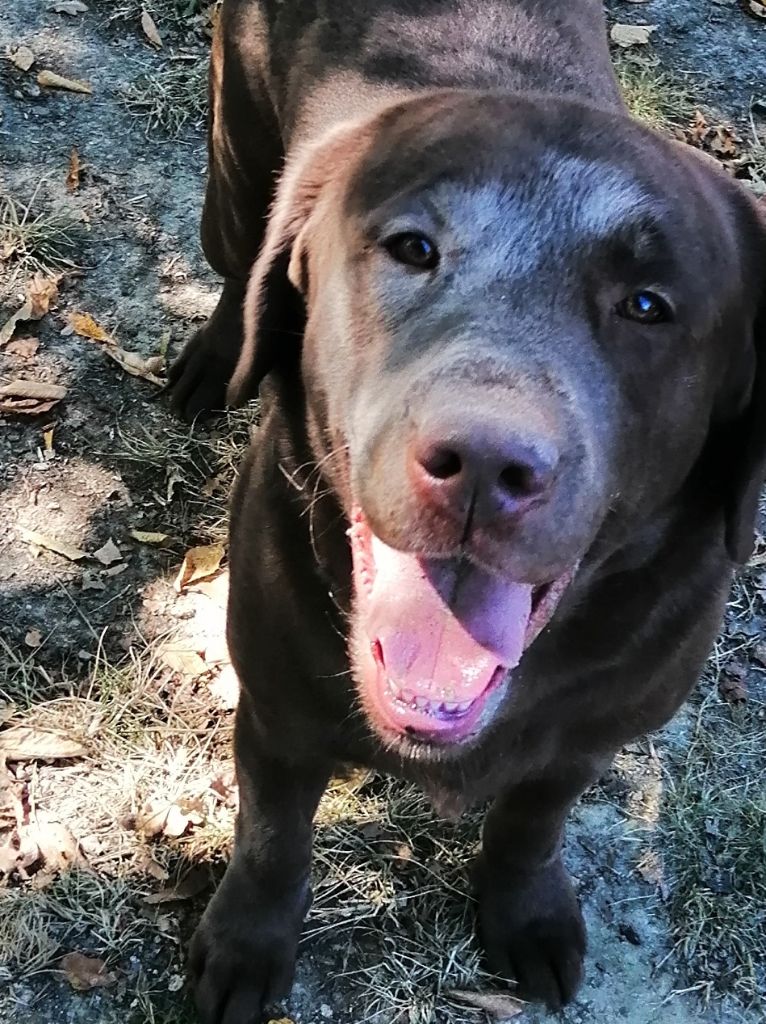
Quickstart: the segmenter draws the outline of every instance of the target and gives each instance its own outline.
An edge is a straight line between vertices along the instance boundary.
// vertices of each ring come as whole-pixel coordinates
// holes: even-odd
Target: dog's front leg
[[[561,858],[563,827],[568,811],[579,795],[599,774],[605,764],[567,765],[540,778],[527,780],[503,793],[492,806],[485,822],[482,851],[476,866],[479,935],[492,970],[517,981],[521,997],[544,1002],[554,1011],[572,999],[582,979],[586,939],[585,926],[574,890]]]
[[[240,803],[234,852],[220,887],[208,907],[193,938],[190,954],[190,968],[199,1013],[204,1024],[251,1024],[261,1020],[267,1006],[289,994],[302,924],[311,901],[310,874],[313,816],[331,773],[330,764],[294,762],[288,750],[284,756],[264,753],[245,704],[238,710],[235,737]]]

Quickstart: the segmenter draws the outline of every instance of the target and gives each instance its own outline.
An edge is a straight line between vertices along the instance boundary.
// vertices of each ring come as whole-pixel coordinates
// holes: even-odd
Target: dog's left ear
[[[281,358],[285,346],[298,343],[304,323],[304,298],[307,288],[307,241],[318,207],[332,185],[337,183],[360,149],[360,144],[365,135],[365,125],[353,123],[340,125],[318,142],[308,146],[291,158],[281,178],[262,247],[250,275],[244,307],[244,334],[242,350],[227,391],[227,404],[237,406],[257,395],[259,384]]]
[[[726,516],[726,545],[729,556],[735,563],[744,564],[752,554],[760,499],[766,477],[766,215],[748,196],[743,196],[740,243],[744,248],[753,283],[750,287],[756,290],[755,312],[748,326],[751,335],[748,357],[750,361],[750,386],[749,399],[740,416],[733,424],[725,456],[730,467],[724,480]]]

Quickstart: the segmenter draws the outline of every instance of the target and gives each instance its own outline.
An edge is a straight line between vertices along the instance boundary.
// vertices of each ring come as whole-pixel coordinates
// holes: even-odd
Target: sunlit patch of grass
[[[670,130],[675,126],[685,124],[692,112],[692,106],[686,88],[674,80],[655,63],[628,55],[620,55],[614,60],[615,69],[625,102],[631,114],[637,119],[657,130]]]
[[[127,109],[144,121],[146,134],[160,132],[171,138],[177,138],[187,126],[201,127],[204,122],[207,108],[207,61],[203,54],[174,56],[160,70],[144,72],[123,90],[122,99]]]

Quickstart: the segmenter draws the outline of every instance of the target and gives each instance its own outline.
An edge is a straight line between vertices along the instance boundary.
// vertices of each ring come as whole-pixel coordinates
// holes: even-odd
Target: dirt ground
[[[217,563],[225,540],[226,494],[257,413],[252,409],[192,432],[172,418],[153,383],[126,373],[110,355],[126,349],[144,374],[150,358],[174,353],[215,302],[217,282],[201,255],[198,230],[205,171],[204,80],[212,7],[192,0],[15,1],[0,13],[0,327],[23,302],[33,275],[61,276],[47,313],[0,339],[0,386],[23,379],[67,389],[62,400],[0,415],[0,878],[0,1020],[22,1024],[192,1024],[183,977],[185,943],[226,858],[236,799],[228,744],[236,694],[222,641],[225,568],[179,588],[173,586],[185,552],[198,545]],[[591,929],[587,981],[576,1003],[560,1016],[568,1024],[756,1024],[766,1011],[766,714],[766,544],[762,543],[735,586],[724,630],[694,700],[664,733],[631,746],[573,813],[566,852]],[[481,969],[472,937],[465,867],[478,842],[477,818],[441,823],[413,790],[374,777],[356,776],[336,784],[322,806],[317,827],[316,900],[307,927],[294,995],[281,1014],[296,1022],[444,1024],[508,1019],[515,1008]],[[649,44],[615,53],[626,94],[636,114],[717,154],[757,195],[766,195],[766,25],[735,0],[611,0],[610,22],[657,25]],[[38,86],[36,75],[45,70],[90,84],[91,94]],[[110,338],[102,342],[82,335],[97,332],[72,315],[88,313]],[[526,1007],[517,1019],[542,1024],[545,1013]]]

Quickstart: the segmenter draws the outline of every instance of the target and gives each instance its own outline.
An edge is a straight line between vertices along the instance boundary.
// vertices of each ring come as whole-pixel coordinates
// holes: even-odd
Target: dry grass
[[[196,542],[225,543],[228,535],[228,500],[237,470],[258,420],[258,405],[255,401],[241,409],[230,411],[212,427],[206,426],[186,427],[175,419],[154,430],[144,429],[139,432],[120,432],[116,446],[107,454],[122,464],[129,464],[165,474],[165,494],[156,496],[167,505],[173,504],[171,511],[179,531],[184,536],[192,534]]]
[[[758,638],[739,631],[764,611],[764,596],[756,585],[757,573],[750,570],[737,581],[727,615],[727,629],[714,650],[699,698],[691,704],[692,726],[684,748],[674,750],[666,769],[666,793],[660,829],[665,860],[673,878],[669,908],[677,945],[692,981],[709,999],[729,992],[744,1007],[766,1009],[766,672],[752,654]],[[747,703],[730,705],[719,697],[718,686],[722,676],[736,664],[749,666]],[[765,551],[756,552],[756,562],[764,563]]]
[[[0,195],[0,276],[7,278],[0,293],[10,289],[21,275],[28,275],[36,272],[49,273],[74,269],[76,265],[74,255],[78,247],[81,226],[69,212],[54,210],[36,210],[36,202],[43,182],[40,182],[29,200],[25,203],[17,200],[8,194]]]
[[[125,105],[129,111],[144,121],[144,127],[147,135],[159,132],[170,138],[177,138],[187,126],[199,127],[204,123],[207,107],[207,60],[204,54],[172,55],[168,63],[160,70],[144,72],[123,91],[122,96]]]
[[[684,86],[659,69],[658,62],[646,58],[623,54],[616,57],[614,64],[625,102],[632,115],[656,130],[667,130],[686,123],[693,112],[689,95]]]
[[[352,780],[334,782],[320,806],[315,847],[315,902],[306,930],[305,943],[331,934],[336,945],[343,941],[345,968],[341,975],[353,992],[358,1024],[369,1021],[422,1023],[447,1019],[453,1024],[477,1020],[477,1014],[450,1001],[451,989],[486,989],[492,980],[481,968],[473,933],[473,907],[466,872],[478,845],[479,817],[471,814],[456,824],[438,821],[423,795],[412,786],[362,773]]]

